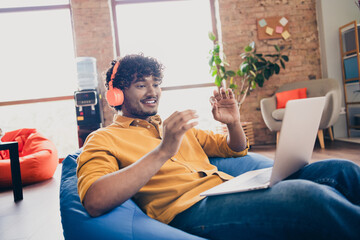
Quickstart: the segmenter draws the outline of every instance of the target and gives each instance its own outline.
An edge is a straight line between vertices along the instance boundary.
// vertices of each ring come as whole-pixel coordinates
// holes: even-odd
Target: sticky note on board
[[[261,27],[265,27],[267,24],[267,23],[265,19],[261,19],[259,22],[259,26]]]
[[[290,36],[289,32],[287,31],[285,31],[281,34],[282,36],[285,40],[289,38]]]
[[[269,35],[273,35],[274,29],[270,27],[266,27],[266,31],[265,32]]]
[[[283,31],[283,27],[281,26],[276,26],[275,32],[281,34]]]
[[[285,17],[282,17],[279,22],[281,25],[285,27],[287,25],[288,21]]]

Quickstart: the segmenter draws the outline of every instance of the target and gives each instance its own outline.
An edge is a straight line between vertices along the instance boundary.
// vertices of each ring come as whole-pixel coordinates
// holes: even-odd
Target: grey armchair
[[[288,83],[278,88],[276,93],[300,88],[307,88],[307,97],[315,97],[324,96],[326,97],[326,101],[323,114],[321,120],[318,133],[318,137],[320,144],[321,148],[325,148],[324,142],[323,129],[329,129],[329,134],[332,141],[333,139],[333,135],[331,127],[337,120],[339,116],[341,105],[341,92],[340,87],[337,81],[333,79],[322,79],[305,81]],[[277,131],[277,143],[279,139],[279,132],[281,128],[282,120],[284,115],[285,109],[276,109],[276,98],[275,94],[271,97],[262,99],[260,103],[261,111],[263,119],[267,127],[272,131]]]

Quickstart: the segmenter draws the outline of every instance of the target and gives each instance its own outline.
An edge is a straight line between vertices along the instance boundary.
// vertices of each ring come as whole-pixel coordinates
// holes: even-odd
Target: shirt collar
[[[149,122],[153,124],[160,125],[161,125],[162,121],[159,115],[155,115],[151,117],[150,116],[150,121]]]
[[[114,117],[113,122],[125,128],[129,128],[130,125],[135,121],[140,119],[126,117],[119,114],[115,114]],[[161,125],[162,121],[159,115],[155,115],[155,116],[150,117],[149,123],[159,125]],[[145,120],[140,120],[143,121]]]

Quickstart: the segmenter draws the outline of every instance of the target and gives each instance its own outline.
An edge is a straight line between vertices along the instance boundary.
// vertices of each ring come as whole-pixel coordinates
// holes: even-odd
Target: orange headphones
[[[113,81],[115,77],[115,75],[120,64],[120,63],[121,62],[117,61],[113,68],[113,69],[110,81],[108,87],[109,85],[109,88],[106,94],[106,98],[109,105],[114,106],[118,106],[123,104],[124,99],[124,95],[122,90],[117,88],[114,88],[113,85]]]

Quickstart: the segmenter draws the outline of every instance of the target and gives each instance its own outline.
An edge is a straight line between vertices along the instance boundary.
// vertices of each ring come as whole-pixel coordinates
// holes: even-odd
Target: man
[[[80,198],[88,213],[94,217],[99,216],[122,204],[131,197],[146,214],[153,218],[188,232],[211,239],[254,239],[258,238],[273,239],[308,239],[355,238],[360,236],[360,168],[351,162],[338,160],[322,161],[309,165],[268,190],[224,195],[206,198],[200,196],[200,193],[231,178],[228,174],[218,171],[216,167],[209,163],[208,157],[238,157],[246,155],[248,150],[246,138],[240,123],[240,115],[231,89],[215,90],[212,103],[212,111],[214,119],[227,125],[228,137],[195,128],[197,115],[193,110],[175,112],[163,122],[156,114],[161,94],[161,85],[163,67],[155,59],[138,55],[127,55],[119,61],[115,61],[107,73],[106,81],[110,94],[115,88],[123,102],[113,103],[109,94],[108,101],[120,112],[115,117],[112,125],[96,131],[87,138],[82,152],[78,159],[78,189]]]

